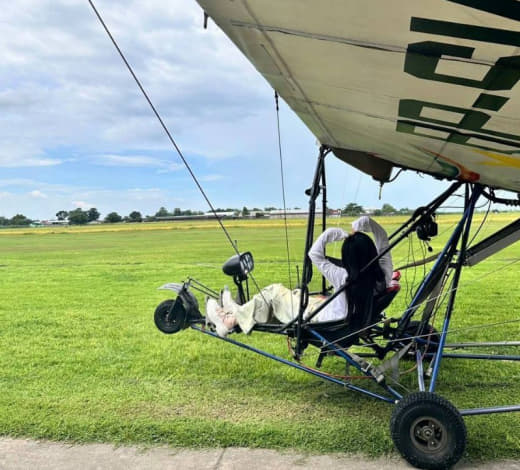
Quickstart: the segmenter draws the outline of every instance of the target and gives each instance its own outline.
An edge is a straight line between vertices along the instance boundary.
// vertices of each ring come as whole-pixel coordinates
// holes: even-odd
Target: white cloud
[[[102,155],[93,159],[93,161],[99,165],[108,166],[137,167],[145,167],[158,168],[163,172],[176,171],[184,168],[184,164],[173,163],[169,161],[149,156],[135,155]]]
[[[14,141],[8,136],[1,135],[7,132],[7,126],[0,130],[0,167],[8,168],[25,167],[41,167],[58,165],[63,162],[59,159],[46,157],[42,149],[39,149],[35,143],[28,142]]]
[[[55,213],[61,210],[70,210],[74,208],[79,208],[87,210],[94,206],[103,214],[114,211],[124,215],[128,214],[136,209],[144,214],[153,214],[162,206],[166,206],[172,209],[177,206],[184,208],[197,209],[203,204],[194,190],[183,191],[182,196],[179,196],[177,191],[164,190],[158,187],[137,187],[125,189],[101,189],[94,187],[81,187],[72,185],[48,184],[35,180],[20,178],[0,180],[0,188],[4,187],[15,190],[22,188],[27,190],[20,192],[0,191],[0,216],[11,217],[17,213],[22,213],[31,219],[46,219],[53,218]],[[45,195],[45,204],[40,203]]]
[[[90,208],[94,206],[90,203],[83,201],[73,201],[73,205],[77,208],[80,208],[85,210]]]
[[[208,174],[210,175],[206,175],[199,178],[199,181],[205,182],[209,182],[216,181],[223,179],[223,176],[219,174]]]
[[[0,180],[0,187],[18,186],[33,186],[39,183],[35,181],[30,179],[18,178],[13,178],[11,179],[4,179]]]
[[[44,193],[43,193],[39,190],[34,190],[29,193],[33,198],[37,198],[46,199],[49,197]]]
[[[18,0],[2,7],[0,21],[2,25],[0,91],[0,167],[48,166],[63,163],[63,155],[55,156],[61,147],[80,148],[80,155],[127,150],[170,149],[171,145],[87,3],[68,0]],[[201,134],[208,141],[215,137],[221,122],[238,125],[246,118],[263,114],[265,107],[260,99],[266,88],[257,86],[264,81],[255,73],[252,80],[242,78],[253,69],[214,25],[207,30],[202,29],[202,11],[195,1],[177,0],[149,0],[145,2],[134,0],[98,0],[97,6],[170,129],[183,148],[200,153]],[[228,141],[225,149],[207,145],[208,156],[218,153],[230,154],[233,147]],[[171,171],[177,168],[161,164],[160,169]]]
[[[97,159],[97,163],[102,165],[115,166],[135,166],[139,167],[146,166],[158,166],[161,162],[157,159],[152,157],[140,156],[132,156],[110,155],[102,155]]]
[[[38,188],[47,193],[57,194],[70,193],[74,191],[78,191],[80,188],[77,186],[62,184],[56,184],[48,183],[38,180],[34,180],[27,178],[13,178],[9,179],[0,179],[0,187],[27,188]]]
[[[0,166],[9,167],[34,167],[53,166],[61,164],[63,162],[60,160],[48,158],[24,158],[22,159],[12,159],[8,162],[0,162]]]

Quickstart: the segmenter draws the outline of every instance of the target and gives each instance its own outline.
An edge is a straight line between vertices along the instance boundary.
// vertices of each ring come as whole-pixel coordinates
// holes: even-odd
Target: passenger
[[[391,284],[393,268],[390,252],[385,253],[379,260],[362,273],[361,269],[389,246],[388,237],[384,229],[372,219],[365,215],[352,223],[352,231],[350,235],[340,228],[330,228],[323,232],[314,243],[308,254],[313,263],[333,287],[335,291],[345,284],[347,277],[351,281],[344,295],[340,295],[310,320],[317,322],[340,320],[350,316],[350,323],[360,323],[364,315],[371,310],[374,293],[382,291]],[[218,335],[224,337],[238,324],[244,333],[250,333],[255,324],[268,323],[275,319],[284,325],[298,316],[300,297],[300,289],[291,290],[280,284],[273,284],[263,289],[245,304],[240,305],[233,301],[230,291],[226,287],[222,292],[220,306],[214,298],[209,298],[206,303],[206,318],[214,324]],[[343,240],[341,257],[343,266],[338,266],[325,257],[325,248],[327,244]],[[308,305],[304,313],[304,318],[308,318],[312,313],[324,300],[323,296],[309,297]],[[371,238],[361,232],[373,232],[375,241],[375,245]]]

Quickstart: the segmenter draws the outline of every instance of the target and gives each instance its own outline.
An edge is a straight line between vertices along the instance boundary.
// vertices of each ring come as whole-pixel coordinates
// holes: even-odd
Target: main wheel
[[[178,332],[185,326],[186,318],[186,312],[180,299],[168,299],[159,304],[156,309],[154,315],[154,320],[155,324],[160,331],[166,334],[172,334]]]
[[[391,433],[394,444],[404,458],[411,464],[419,468],[431,470],[439,470],[448,469],[456,463],[462,457],[466,443],[466,428],[462,417],[456,408],[447,400],[433,393],[427,392],[416,392],[405,397],[397,404],[393,412],[390,423]]]

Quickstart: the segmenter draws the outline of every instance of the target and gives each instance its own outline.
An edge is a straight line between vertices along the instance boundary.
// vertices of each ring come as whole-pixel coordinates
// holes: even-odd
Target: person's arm
[[[378,254],[381,253],[389,247],[388,235],[381,225],[380,225],[374,220],[367,216],[362,216],[351,224],[354,231],[371,232],[374,234],[374,240]],[[388,252],[380,258],[379,263],[385,274],[385,280],[389,286],[392,277],[393,269],[392,259],[390,252]]]
[[[308,255],[312,262],[329,282],[336,288],[341,283],[345,276],[345,269],[337,266],[326,258],[325,253],[325,248],[328,243],[343,240],[349,236],[343,229],[337,228],[329,228],[322,233],[316,240],[309,251]]]
[[[356,220],[352,223],[352,227],[354,231],[370,232],[374,234],[374,239],[375,243],[378,253],[379,253],[385,249],[389,246],[388,236],[386,232],[381,225],[380,225],[374,220],[367,216],[363,216]]]

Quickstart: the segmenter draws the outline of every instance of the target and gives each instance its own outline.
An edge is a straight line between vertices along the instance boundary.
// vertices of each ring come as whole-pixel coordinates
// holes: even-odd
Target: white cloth
[[[325,256],[325,248],[327,244],[337,241],[341,241],[348,237],[348,233],[340,228],[329,228],[320,235],[314,243],[308,253],[309,257],[313,263],[333,287],[335,291],[345,284],[348,275],[345,269],[336,265],[328,260]],[[318,321],[330,321],[345,318],[347,311],[346,295],[339,295],[326,307],[317,314]]]
[[[243,305],[239,305],[233,302],[230,309],[230,313],[233,313],[242,331],[248,334],[256,323],[270,323],[275,318],[282,324],[288,323],[298,315],[300,303],[300,289],[291,290],[280,284],[272,284],[263,289],[260,293],[254,295],[252,299]],[[304,315],[306,319],[314,309],[325,300],[321,297],[311,297]],[[318,319],[319,313],[311,321],[324,321]]]
[[[335,291],[345,284],[348,277],[347,271],[342,267],[337,266],[326,258],[325,253],[325,246],[329,243],[342,240],[348,237],[348,233],[339,228],[331,228],[326,230],[320,235],[311,248],[309,252],[309,257],[314,264],[333,287]],[[351,224],[354,231],[373,232],[376,249],[379,254],[386,249],[389,245],[388,237],[384,229],[376,222],[367,216],[362,216]],[[347,309],[346,296],[340,295],[326,307],[316,315],[319,321],[326,321],[337,320],[345,318],[348,314]],[[387,287],[390,286],[393,270],[392,259],[389,251],[378,261],[384,273]]]

